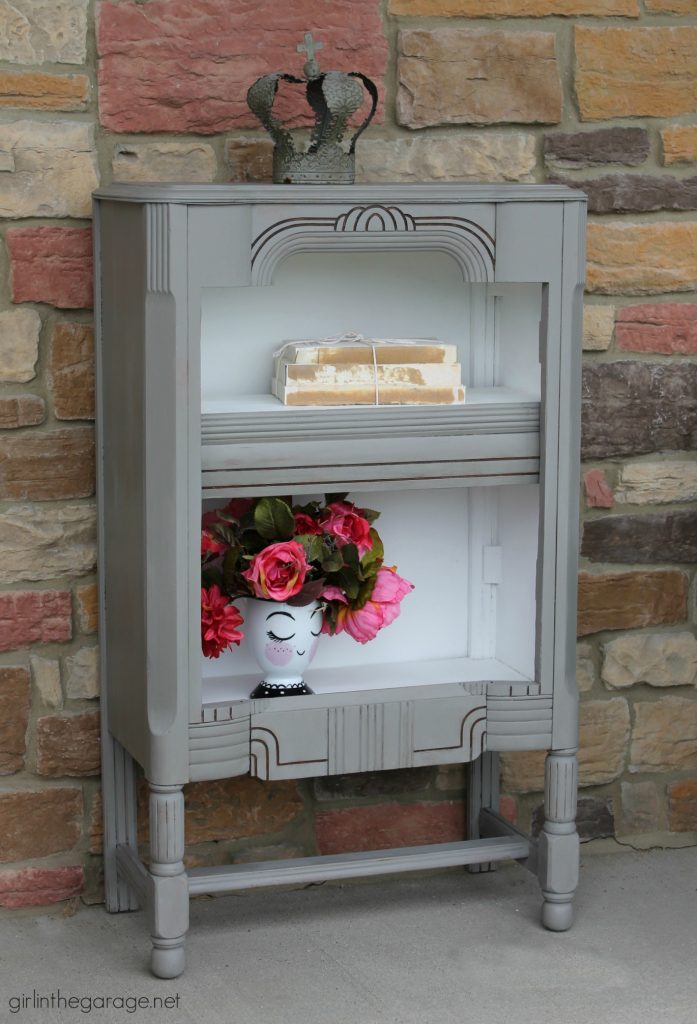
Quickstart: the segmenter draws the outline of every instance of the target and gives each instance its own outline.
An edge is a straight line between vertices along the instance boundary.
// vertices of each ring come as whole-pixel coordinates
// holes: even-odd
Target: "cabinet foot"
[[[564,931],[571,927],[574,915],[573,900],[578,883],[579,867],[579,839],[575,825],[577,796],[577,762],[575,749],[551,750],[547,756],[545,768],[545,820],[538,846],[538,874],[544,900],[542,911],[542,924],[551,931]]]
[[[568,930],[572,926],[574,918],[574,910],[572,902],[568,902],[558,903],[545,900],[542,906],[542,915],[541,917],[543,926],[549,930],[559,932]]]
[[[162,978],[175,978],[181,974],[185,965],[184,943],[189,923],[189,898],[187,876],[183,862],[184,846],[184,800],[181,786],[165,786],[150,784],[150,849],[151,853],[150,874],[151,894],[149,911],[150,915],[150,928],[153,946],[151,964],[153,975]]]
[[[151,957],[151,970],[154,976],[163,979],[174,979],[181,975],[185,967],[184,936],[179,939],[153,939],[153,947]]]

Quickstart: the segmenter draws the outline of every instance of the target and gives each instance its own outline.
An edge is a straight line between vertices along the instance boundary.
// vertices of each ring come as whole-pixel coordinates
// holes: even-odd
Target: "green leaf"
[[[358,579],[349,571],[343,570],[337,573],[333,581],[341,590],[343,590],[348,598],[353,601],[358,597],[360,586]]]
[[[310,562],[320,561],[322,554],[322,541],[321,537],[317,535],[304,534],[296,537],[295,539],[302,544],[305,551],[306,559]]]
[[[360,510],[362,515],[368,522],[372,524],[380,515],[378,511],[370,509],[365,508]]]
[[[356,572],[360,572],[360,561],[356,545],[350,543],[343,546],[340,550],[345,565],[349,567]]]
[[[327,554],[322,558],[321,565],[322,570],[327,573],[332,573],[337,572],[342,569],[344,562],[342,555],[340,551],[334,551]]]
[[[381,564],[384,559],[384,547],[381,538],[375,529],[370,529],[370,535],[372,542],[372,548],[363,556],[362,563],[363,567],[367,570],[376,563]]]
[[[294,518],[290,506],[282,499],[271,497],[266,497],[259,500],[254,510],[254,525],[259,534],[266,539],[278,541],[291,539],[294,531]]]
[[[353,602],[353,609],[358,610],[364,606],[370,598],[375,587],[376,582],[375,578],[367,578],[359,587],[355,602]]]
[[[337,502],[341,502],[346,501],[349,492],[342,492],[340,493],[331,493],[325,495],[325,503],[328,505]]]

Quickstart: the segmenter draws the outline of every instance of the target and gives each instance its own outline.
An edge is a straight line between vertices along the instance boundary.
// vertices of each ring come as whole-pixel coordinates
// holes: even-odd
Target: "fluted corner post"
[[[544,900],[542,910],[542,924],[552,931],[564,931],[571,927],[573,920],[573,901],[578,883],[579,871],[579,838],[575,827],[578,777],[576,748],[549,751],[545,765],[545,793],[544,797],[545,821],[539,841],[538,862],[539,879]]]
[[[149,808],[152,897],[150,909],[150,927],[153,946],[151,968],[155,976],[168,979],[178,977],[184,969],[185,963],[184,943],[189,923],[189,900],[187,876],[183,860],[185,844],[184,833],[184,799],[181,785],[157,785],[151,783]]]

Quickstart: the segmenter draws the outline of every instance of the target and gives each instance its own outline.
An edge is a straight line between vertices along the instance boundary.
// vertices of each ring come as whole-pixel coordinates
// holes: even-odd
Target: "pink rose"
[[[399,615],[401,599],[413,589],[413,584],[398,575],[395,568],[382,566],[378,571],[374,589],[370,598],[362,608],[353,610],[346,604],[346,599],[336,587],[326,588],[322,596],[329,600],[339,600],[345,605],[338,609],[336,634],[345,631],[360,643],[366,643],[375,638],[379,630],[390,624]],[[329,628],[323,627],[324,632],[329,632]]]
[[[309,567],[302,544],[295,541],[284,541],[270,544],[252,559],[249,567],[242,575],[251,583],[255,597],[283,602],[299,593],[303,586]]]
[[[372,539],[370,535],[370,523],[362,516],[356,506],[348,502],[340,501],[329,504],[322,520],[324,531],[335,539],[338,547],[342,547],[351,542],[357,547],[360,558],[372,548]]]
[[[302,512],[294,513],[295,527],[294,531],[295,535],[320,535],[324,532],[319,522],[306,513]]]
[[[244,621],[237,608],[231,603],[230,598],[222,594],[218,586],[214,583],[209,589],[201,588],[201,634],[203,655],[209,658],[218,658],[220,654],[234,643],[239,644],[244,635],[238,628]]]

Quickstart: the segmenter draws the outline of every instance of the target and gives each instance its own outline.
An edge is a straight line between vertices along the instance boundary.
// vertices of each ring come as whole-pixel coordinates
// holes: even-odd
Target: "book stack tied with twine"
[[[464,403],[465,389],[461,382],[461,369],[455,345],[428,339],[392,339],[368,338],[351,333],[319,340],[288,340],[274,354],[274,370],[271,389],[274,396],[288,406],[393,405],[450,405]]]

